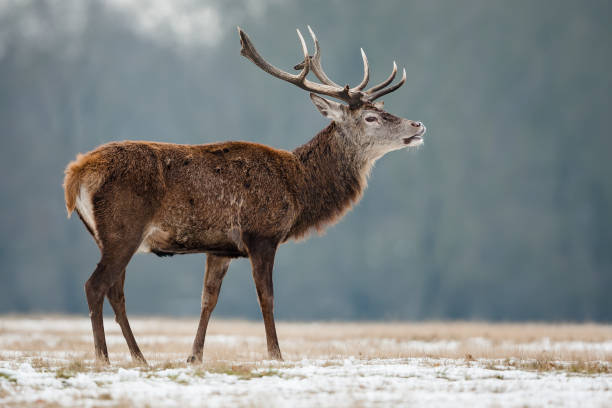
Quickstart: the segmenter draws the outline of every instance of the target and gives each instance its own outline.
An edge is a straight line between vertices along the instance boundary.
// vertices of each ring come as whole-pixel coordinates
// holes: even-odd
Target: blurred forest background
[[[391,153],[377,163],[362,203],[323,236],[281,246],[275,264],[276,315],[281,319],[417,319],[582,320],[612,321],[612,3],[606,0],[578,1],[309,1],[255,0],[251,1],[79,0],[0,0],[0,228],[0,313],[50,312],[87,313],[83,284],[98,263],[99,251],[77,216],[67,221],[61,186],[65,165],[77,155],[106,142],[126,139],[200,143],[228,140],[251,140],[290,150],[306,142],[326,125],[304,91],[267,75],[241,56],[236,25],[243,27],[266,59],[287,70],[302,59],[295,28],[311,25],[320,39],[326,72],[337,82],[355,84],[361,77],[360,46],[368,53],[374,83],[388,76],[394,59],[408,70],[407,85],[384,99],[389,112],[426,123],[428,130],[423,148]],[[138,254],[127,269],[126,295],[129,314],[198,315],[205,255],[164,258]],[[236,260],[231,266],[214,316],[258,318],[260,314],[247,260]]]

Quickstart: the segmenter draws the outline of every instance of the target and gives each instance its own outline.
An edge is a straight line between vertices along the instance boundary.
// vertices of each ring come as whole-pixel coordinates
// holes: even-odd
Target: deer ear
[[[384,101],[376,101],[378,102],[374,102],[373,105],[377,108],[382,110],[384,107]]]
[[[345,106],[340,103],[323,98],[315,94],[310,93],[310,97],[316,107],[323,116],[332,120],[339,122],[343,120],[345,111]]]

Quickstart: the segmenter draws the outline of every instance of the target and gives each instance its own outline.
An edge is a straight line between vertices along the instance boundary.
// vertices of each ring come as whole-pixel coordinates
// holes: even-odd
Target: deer
[[[405,67],[401,80],[390,87],[397,73],[397,64],[393,61],[393,71],[384,81],[366,90],[369,79],[369,65],[365,52],[361,49],[364,71],[362,81],[355,87],[341,86],[329,79],[322,67],[319,41],[309,25],[315,53],[310,55],[301,32],[297,30],[304,60],[294,67],[299,73],[291,74],[270,64],[258,53],[248,35],[238,26],[242,54],[266,73],[308,91],[315,108],[331,122],[311,140],[290,152],[252,142],[234,141],[189,145],[141,141],[110,142],[76,158],[66,168],[63,186],[68,217],[75,211],[99,248],[102,257],[84,286],[92,327],[96,361],[109,365],[103,320],[103,304],[106,296],[113,309],[133,360],[143,365],[147,363],[135,339],[126,314],[124,288],[126,267],[135,253],[142,252],[164,256],[205,252],[206,260],[199,322],[188,363],[201,363],[206,333],[210,317],[217,303],[222,282],[233,258],[249,258],[265,329],[268,358],[282,360],[274,317],[273,266],[278,246],[292,239],[302,239],[335,223],[362,197],[371,168],[387,152],[421,145],[426,128],[421,122],[400,118],[383,110],[383,103],[376,99],[396,90],[406,82]],[[306,79],[310,71],[320,82]]]

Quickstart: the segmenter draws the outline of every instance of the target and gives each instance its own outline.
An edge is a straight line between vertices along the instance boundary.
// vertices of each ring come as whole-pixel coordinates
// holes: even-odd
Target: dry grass
[[[280,343],[287,365],[305,358],[326,360],[333,365],[334,361],[350,357],[361,359],[413,358],[450,359],[463,360],[467,363],[476,360],[490,360],[492,365],[498,364],[533,370],[562,370],[586,374],[609,373],[612,360],[612,326],[595,324],[487,323],[481,322],[300,323],[278,322],[278,330]],[[0,359],[7,360],[13,358],[27,359],[34,368],[41,371],[55,370],[57,378],[69,378],[79,372],[109,369],[93,364],[93,343],[89,320],[83,317],[49,316],[0,316]],[[226,373],[245,378],[265,375],[265,371],[259,369],[252,363],[267,359],[266,347],[263,323],[234,320],[213,320],[209,326],[204,354],[205,368],[208,372]],[[196,319],[144,318],[132,318],[132,325],[136,338],[154,370],[184,367],[197,325]],[[117,325],[111,320],[106,320],[105,324],[112,367],[133,367],[125,342]]]

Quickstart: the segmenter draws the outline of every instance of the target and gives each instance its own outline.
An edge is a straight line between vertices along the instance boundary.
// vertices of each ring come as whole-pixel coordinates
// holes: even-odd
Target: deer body
[[[216,304],[221,284],[232,258],[245,256],[250,259],[258,297],[264,320],[269,356],[281,359],[274,323],[272,273],[274,258],[278,245],[292,238],[299,238],[338,220],[361,196],[370,170],[375,161],[389,151],[421,144],[425,128],[420,123],[396,117],[382,110],[382,105],[371,101],[391,88],[380,90],[392,81],[395,71],[383,86],[373,87],[374,94],[349,89],[337,90],[322,72],[320,65],[318,43],[311,30],[316,47],[315,56],[309,58],[302,39],[305,56],[298,86],[307,87],[303,74],[310,68],[327,87],[314,91],[346,100],[349,106],[310,94],[318,111],[333,121],[309,142],[290,152],[248,142],[232,142],[192,145],[129,141],[109,143],[79,157],[67,167],[64,185],[68,212],[76,210],[101,250],[101,260],[85,286],[92,324],[96,354],[99,360],[108,361],[102,318],[103,297],[108,297],[134,359],[145,362],[132,333],[126,316],[123,289],[126,267],[135,252],[152,252],[160,256],[190,253],[207,253],[207,259],[200,321],[189,362],[201,361],[207,323]],[[240,31],[244,55],[275,76],[291,75],[263,63],[244,32]],[[363,54],[366,71],[363,83],[367,81],[367,60]]]
[[[272,237],[285,238],[297,213],[297,201],[295,185],[288,185],[288,179],[295,180],[299,163],[291,153],[273,149],[258,144],[234,142],[194,146],[144,142],[123,142],[104,145],[76,161],[69,169],[69,174],[89,180],[95,180],[94,189],[87,191],[96,214],[83,216],[86,206],[77,209],[84,219],[96,218],[95,225],[88,225],[100,239],[104,239],[116,220],[124,216],[123,212],[129,212],[130,228],[141,229],[142,240],[139,251],[169,254],[204,252],[233,257],[248,256],[240,239],[241,232],[256,231]],[[98,166],[100,162],[109,163],[101,171]],[[104,214],[96,208],[104,208]]]

